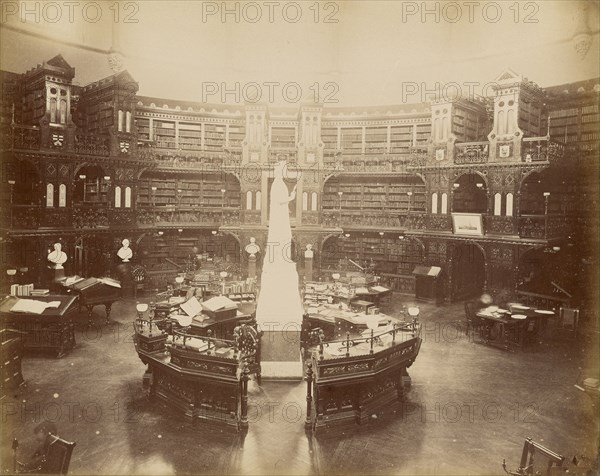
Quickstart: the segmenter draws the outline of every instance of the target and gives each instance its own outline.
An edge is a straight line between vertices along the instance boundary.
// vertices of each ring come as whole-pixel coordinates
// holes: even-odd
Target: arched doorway
[[[488,208],[487,191],[487,186],[485,181],[481,175],[474,173],[466,173],[457,178],[453,184],[453,188],[452,211],[459,213],[487,213]]]
[[[452,257],[452,286],[451,293],[454,300],[462,300],[481,295],[484,291],[486,279],[485,270],[485,257],[482,250],[476,244],[467,242],[456,245]]]

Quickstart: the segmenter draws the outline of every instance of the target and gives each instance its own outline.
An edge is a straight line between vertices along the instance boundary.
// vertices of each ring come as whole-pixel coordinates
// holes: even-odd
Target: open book
[[[41,314],[48,308],[58,308],[62,302],[58,301],[54,301],[48,302],[29,299],[19,299],[13,306],[11,309],[11,312],[20,312],[37,314]]]

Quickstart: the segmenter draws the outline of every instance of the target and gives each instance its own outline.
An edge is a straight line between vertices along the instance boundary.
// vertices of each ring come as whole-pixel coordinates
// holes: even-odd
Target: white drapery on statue
[[[270,206],[267,243],[265,249],[259,296],[257,306],[256,315],[258,323],[264,328],[266,323],[272,328],[279,328],[291,322],[301,325],[303,310],[299,290],[299,283],[296,265],[292,260],[292,238],[289,215],[289,203],[295,199],[295,188],[291,195],[284,181],[287,166],[285,161],[280,161],[274,167],[274,179],[270,191]]]

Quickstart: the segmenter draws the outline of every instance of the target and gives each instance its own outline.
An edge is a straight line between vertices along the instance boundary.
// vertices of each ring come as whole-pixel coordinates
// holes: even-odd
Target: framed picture
[[[473,213],[452,213],[453,227],[454,234],[461,235],[470,235],[483,236],[483,220],[481,214]]]

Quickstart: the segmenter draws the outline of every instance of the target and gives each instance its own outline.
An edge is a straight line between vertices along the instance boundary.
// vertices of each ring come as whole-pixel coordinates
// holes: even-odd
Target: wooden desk
[[[71,285],[63,285],[67,293],[79,296],[79,303],[80,309],[86,308],[88,316],[88,325],[92,324],[92,315],[93,308],[97,305],[104,305],[106,316],[106,324],[110,322],[109,318],[111,309],[113,303],[121,299],[122,289],[118,287],[111,286],[101,282],[96,278],[90,277]]]
[[[311,366],[308,373],[307,398],[310,412],[306,425],[316,433],[324,432],[335,433],[353,430],[356,425],[363,425],[369,422],[372,415],[385,410],[403,399],[406,391],[407,370],[417,357],[421,343],[421,325],[406,324],[403,328],[386,332],[376,331],[373,341],[368,337],[325,342],[311,348]]]
[[[10,295],[0,302],[0,311],[1,327],[10,328],[24,332],[23,339],[23,345],[24,351],[49,351],[56,352],[57,357],[61,357],[70,351],[75,346],[74,325],[73,321],[77,313],[77,296],[51,295],[32,298],[33,300],[46,302],[59,301],[59,308],[49,308],[40,314],[12,312],[12,308],[19,298]]]
[[[486,343],[507,350],[511,350],[516,347],[523,348],[537,341],[542,331],[545,329],[548,317],[553,317],[549,314],[540,314],[534,309],[515,309],[513,313],[504,314],[499,318],[482,309],[476,315],[480,318],[485,320],[490,326],[489,338]],[[526,319],[515,319],[510,316],[518,314],[525,315]]]
[[[178,340],[167,345],[167,334],[155,329],[151,332],[136,321],[134,343],[139,357],[148,367],[143,379],[149,387],[149,396],[159,401],[166,407],[184,416],[187,421],[193,425],[211,426],[220,429],[229,428],[235,430],[243,430],[248,427],[247,412],[247,386],[249,370],[240,352],[236,350],[235,343],[202,338],[190,338],[187,342]],[[195,339],[202,345],[204,341],[212,343],[212,348],[203,351],[201,347],[195,348]]]

